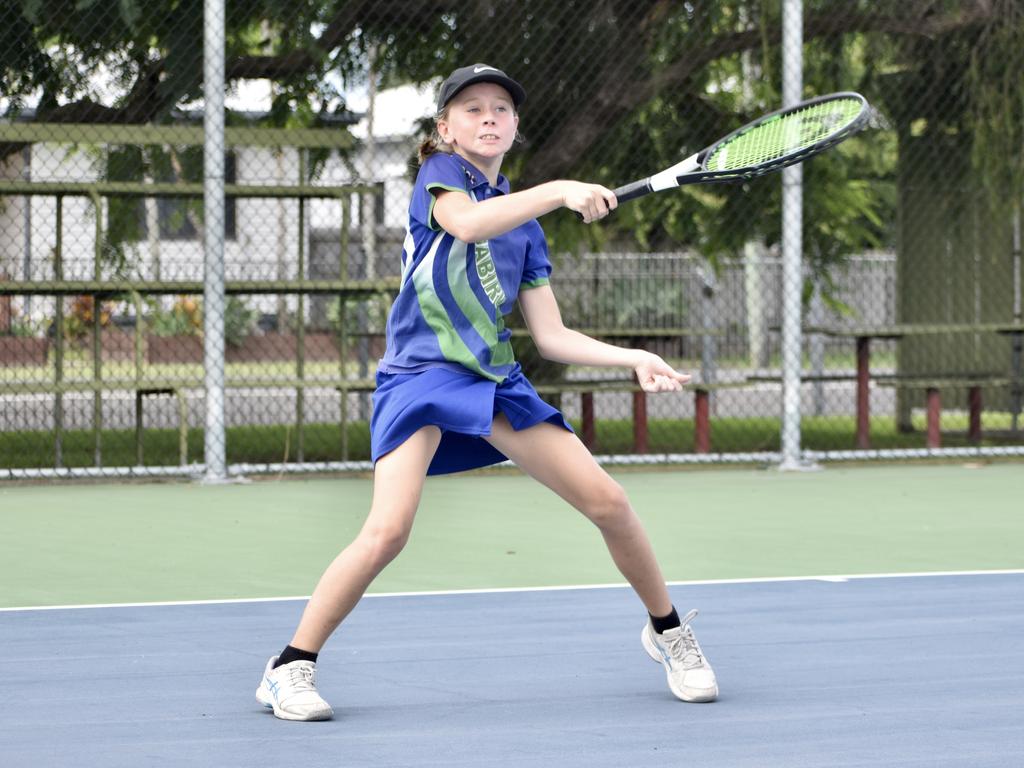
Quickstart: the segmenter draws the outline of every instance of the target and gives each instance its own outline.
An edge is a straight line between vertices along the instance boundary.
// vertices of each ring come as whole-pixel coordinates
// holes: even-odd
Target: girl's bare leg
[[[545,423],[516,432],[503,414],[494,418],[491,436],[486,439],[528,474],[547,486],[581,512],[598,527],[617,567],[634,589],[649,612],[655,616],[665,616],[673,610],[663,576],[646,533],[621,486],[604,471],[576,436],[560,427]]]
[[[305,609],[290,645],[317,654],[328,638],[355,606],[373,580],[400,552],[408,539],[419,502],[427,469],[439,443],[441,434],[437,427],[426,427],[418,431],[399,447],[379,459],[375,465],[373,499],[370,512],[357,538],[341,552],[323,573]]]

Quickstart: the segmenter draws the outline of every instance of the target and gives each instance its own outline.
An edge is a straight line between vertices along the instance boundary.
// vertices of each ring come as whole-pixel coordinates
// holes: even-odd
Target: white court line
[[[698,580],[667,582],[669,587],[821,581],[831,583],[842,583],[853,580],[959,576],[1023,575],[1024,569],[1003,569],[997,570],[944,571],[778,577]],[[56,605],[46,606],[0,607],[0,613],[84,609],[220,605],[308,600],[309,596],[197,600]],[[366,598],[446,596],[584,590],[628,588],[628,584],[621,583],[596,584],[450,590],[367,593]]]

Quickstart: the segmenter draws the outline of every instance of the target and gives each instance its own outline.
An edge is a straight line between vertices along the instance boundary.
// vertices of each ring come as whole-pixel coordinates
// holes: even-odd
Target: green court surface
[[[325,565],[355,536],[370,503],[371,481],[365,478],[312,478],[259,479],[249,484],[211,486],[198,484],[0,485],[0,607],[273,597],[308,595]],[[904,572],[1024,569],[1024,463],[986,465],[845,466],[805,473],[733,469],[615,472],[647,526],[669,581]],[[595,528],[545,488],[514,471],[428,479],[412,539],[403,554],[378,578],[370,591],[387,592],[622,583]]]

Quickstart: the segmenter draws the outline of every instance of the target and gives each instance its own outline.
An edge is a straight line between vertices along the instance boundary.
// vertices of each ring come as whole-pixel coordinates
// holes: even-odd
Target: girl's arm
[[[518,298],[522,314],[538,351],[545,359],[566,364],[601,366],[620,366],[634,369],[642,388],[647,392],[677,391],[692,378],[688,375],[679,373],[658,356],[643,350],[623,348],[601,342],[564,326],[554,294],[549,285],[521,291]]]
[[[437,193],[433,209],[433,217],[442,228],[463,242],[478,242],[508,232],[524,223],[564,206],[581,214],[585,222],[590,223],[607,215],[617,204],[614,193],[603,186],[563,180],[549,182],[515,193],[497,196],[475,203],[466,195],[460,192],[442,191]]]

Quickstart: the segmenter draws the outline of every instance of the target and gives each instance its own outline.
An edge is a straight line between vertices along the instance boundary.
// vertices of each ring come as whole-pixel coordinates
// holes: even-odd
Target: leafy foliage
[[[256,318],[256,311],[248,307],[244,301],[235,296],[228,296],[225,308],[224,324],[225,342],[231,346],[239,347],[255,328]]]
[[[974,166],[980,172],[985,185],[997,199],[1007,199],[1009,190],[1024,190],[1024,48],[1024,7],[1015,0],[993,0],[994,19],[982,29],[965,50],[968,57],[965,82],[969,108],[968,117]]]
[[[198,335],[202,329],[202,301],[190,296],[182,295],[177,298],[170,310],[163,309],[155,299],[149,300],[150,311],[147,318],[148,327],[153,334],[159,336],[187,336]]]
[[[101,327],[106,327],[111,321],[113,306],[113,302],[99,302],[98,307],[94,297],[87,295],[74,297],[69,310],[64,319],[63,333],[68,340],[75,342],[81,342],[92,333],[95,324],[97,310],[99,314],[99,323]]]
[[[622,328],[639,328],[662,327],[676,318],[686,315],[687,300],[682,282],[658,280],[651,278],[612,278],[601,282],[601,286],[595,298],[595,312],[603,326]]]
[[[557,177],[588,178],[614,187],[669,165],[744,122],[779,105],[781,14],[779,2],[744,0],[697,3],[567,0],[555,6],[545,0],[497,4],[480,0],[239,0],[228,5],[226,67],[229,86],[251,77],[273,81],[273,106],[263,122],[280,126],[312,125],[345,109],[342,91],[366,80],[370,63],[383,85],[429,81],[466,62],[491,61],[517,76],[529,93],[520,124],[527,143],[510,158],[506,170],[518,187]],[[1017,0],[804,0],[805,94],[855,88],[880,105],[898,133],[925,119],[927,133],[956,132],[969,137],[976,163],[997,190],[1020,181],[1024,164],[1024,81],[1020,77],[1024,35],[1024,12]],[[202,0],[52,0],[14,0],[0,28],[0,95],[16,113],[38,94],[37,119],[79,122],[164,122],[201,99]],[[546,224],[554,248],[695,246],[713,260],[733,257],[751,238],[777,243],[780,188],[777,177],[734,188],[708,187],[655,196],[624,206],[607,227],[585,227],[563,212]],[[892,241],[897,149],[891,134],[875,130],[806,166],[806,235],[815,270],[822,272],[851,252]],[[130,162],[155,168],[164,160],[148,148]],[[133,233],[111,233],[112,254]]]

